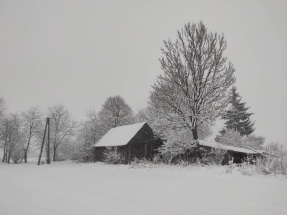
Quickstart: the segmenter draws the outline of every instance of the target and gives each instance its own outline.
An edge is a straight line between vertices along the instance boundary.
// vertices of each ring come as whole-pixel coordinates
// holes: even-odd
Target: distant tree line
[[[50,118],[51,129],[50,140],[51,145],[50,152],[53,161],[57,161],[68,158],[73,159],[82,158],[91,159],[91,147],[111,128],[123,125],[131,124],[136,122],[136,117],[131,108],[120,95],[107,98],[99,113],[92,109],[86,111],[86,119],[82,122],[76,122],[66,107],[62,104],[56,105],[49,107],[46,115]],[[8,112],[4,98],[0,98],[0,147],[3,151],[2,162],[11,162],[18,163],[23,161],[27,163],[29,153],[40,148],[44,133],[45,121],[44,113],[40,110],[39,106],[34,106],[23,112],[13,114]],[[48,151],[47,144],[45,142],[45,153],[47,157]]]

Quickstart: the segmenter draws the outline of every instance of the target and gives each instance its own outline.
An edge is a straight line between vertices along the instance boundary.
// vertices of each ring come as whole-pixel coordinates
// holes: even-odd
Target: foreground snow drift
[[[51,214],[56,215],[71,214],[96,214],[100,215],[111,214],[135,215],[146,214],[229,214],[269,214],[287,214],[287,181],[285,177],[265,176],[245,176],[238,174],[226,174],[223,167],[204,167],[194,166],[186,168],[178,168],[174,167],[135,169],[122,165],[107,165],[99,163],[93,164],[78,164],[70,162],[58,162],[47,165],[36,166],[36,162],[25,164],[0,164],[0,213],[4,215],[17,214],[25,215],[40,214]]]

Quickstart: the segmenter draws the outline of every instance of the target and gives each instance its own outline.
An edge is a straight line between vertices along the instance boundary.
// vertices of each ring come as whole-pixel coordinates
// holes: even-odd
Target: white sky
[[[268,142],[277,140],[287,146],[287,70],[287,41],[287,1],[190,1],[115,1],[37,1],[26,1],[0,0],[0,96],[4,96],[11,112],[23,111],[34,105],[40,105],[43,111],[55,104],[63,103],[78,121],[84,119],[86,110],[91,107],[99,111],[107,96],[122,95],[135,112],[146,106],[151,86],[161,72],[158,59],[162,56],[159,48],[163,47],[163,40],[170,38],[174,40],[177,30],[182,28],[188,21],[198,23],[201,19],[210,30],[225,34],[228,44],[225,54],[234,65],[236,72],[238,90],[247,106],[251,106],[250,112],[256,113],[251,118],[256,121],[255,125],[256,129],[255,134],[265,136]],[[214,129],[216,134],[222,123],[218,123]]]

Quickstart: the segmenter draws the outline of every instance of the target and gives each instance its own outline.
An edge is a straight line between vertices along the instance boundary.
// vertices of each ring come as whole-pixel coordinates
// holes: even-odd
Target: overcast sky
[[[188,22],[198,23],[201,19],[212,32],[216,31],[225,35],[228,45],[225,55],[233,63],[236,70],[236,85],[246,105],[251,107],[250,112],[254,113],[251,120],[255,120],[256,134],[267,138],[267,142],[278,141],[287,146],[287,41],[287,1],[198,1],[146,1],[106,1],[71,1],[26,1],[0,0],[0,95],[6,99],[10,112],[17,112],[25,110],[34,105],[39,105],[45,113],[50,105],[63,103],[78,121],[83,120],[87,109],[92,108],[99,110],[108,96],[121,95],[136,113],[139,109],[146,107],[151,86],[161,72],[160,65],[158,60],[161,56],[160,48],[163,47],[163,41],[168,39],[175,40],[176,30],[180,29]],[[215,135],[223,123],[218,123],[214,128]]]

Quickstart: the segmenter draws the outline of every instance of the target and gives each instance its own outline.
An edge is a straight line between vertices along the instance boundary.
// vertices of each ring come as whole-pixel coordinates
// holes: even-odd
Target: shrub
[[[277,174],[281,174],[286,175],[287,173],[287,153],[284,149],[282,145],[278,143],[270,143],[265,149],[267,156],[263,157],[262,159],[258,159],[256,162],[256,171],[264,174],[270,174],[272,173]]]
[[[152,160],[148,160],[144,158],[145,159],[140,159],[134,158],[131,162],[131,168],[143,168],[157,166],[155,165],[159,166],[163,164],[167,164],[168,162],[164,157],[159,154],[156,154],[153,158]]]
[[[17,164],[18,163],[22,161],[24,157],[24,152],[23,147],[22,147],[19,145],[17,145],[14,149],[11,155],[11,158],[13,162]]]
[[[266,157],[262,159],[258,159],[256,162],[256,171],[259,173],[266,174],[281,174],[286,175],[287,173],[287,166],[282,157],[279,157],[274,156],[270,157]]]
[[[210,152],[211,153],[209,153],[204,157],[207,157],[210,163],[211,162],[213,164],[222,164],[223,158],[224,160],[224,155],[226,154],[226,150],[222,149],[219,147],[217,148],[212,148]]]
[[[119,164],[124,163],[124,158],[118,151],[117,147],[107,147],[107,148],[104,153],[104,160],[106,163],[113,164]]]
[[[216,136],[215,141],[221,144],[225,145],[238,147],[247,148],[251,147],[255,149],[262,149],[262,145],[264,144],[265,138],[261,136],[250,135],[248,136],[241,136],[239,132],[238,131],[230,130],[222,130],[220,134]]]
[[[152,164],[153,163],[149,161],[144,158],[145,159],[140,159],[134,158],[131,162],[130,166],[132,167],[130,168],[141,168],[150,167]]]
[[[166,162],[163,157],[159,154],[157,154],[153,157],[152,162],[154,164],[162,164]]]
[[[233,158],[229,161],[229,165],[226,165],[225,168],[225,172],[228,173],[232,173],[233,168],[234,170],[235,164],[233,163],[233,159],[235,158]]]
[[[243,175],[247,175],[249,176],[254,175],[255,171],[254,169],[256,166],[256,160],[252,159],[254,158],[248,157],[247,157],[245,161],[241,164],[239,166],[239,170]]]
[[[255,159],[247,157],[247,159],[239,166],[239,170],[242,174],[247,175],[253,175],[256,173],[267,175],[270,174],[280,174],[287,175],[287,167],[286,156],[284,153],[280,153],[276,155],[269,154],[268,156],[267,156],[260,158]]]

